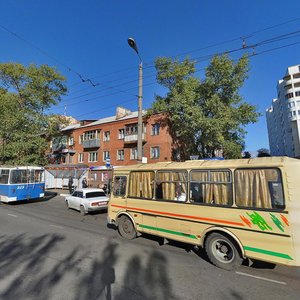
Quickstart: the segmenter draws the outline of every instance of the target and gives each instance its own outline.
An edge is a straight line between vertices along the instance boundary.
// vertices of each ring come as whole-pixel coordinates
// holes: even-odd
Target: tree
[[[58,117],[46,113],[51,106],[57,104],[60,100],[62,95],[66,93],[66,88],[63,83],[65,79],[52,68],[45,65],[40,66],[32,65],[26,67],[20,64],[9,63],[0,65],[0,160],[1,164],[42,164],[46,163],[45,156],[45,152],[53,135],[58,134],[58,123],[62,120]]]
[[[248,60],[245,55],[236,64],[226,55],[214,57],[206,70],[205,77],[202,81],[195,76],[195,64],[187,58],[182,62],[168,58],[160,58],[156,59],[157,81],[167,89],[166,97],[158,96],[149,111],[149,115],[157,112],[162,113],[161,123],[168,126],[173,141],[173,159],[186,160],[191,155],[198,154],[201,158],[214,157],[221,151],[225,158],[240,158],[244,147],[245,125],[256,122],[259,115],[256,111],[255,106],[245,103],[239,93],[248,73]]]
[[[243,154],[243,157],[241,158],[251,158],[251,153],[247,151],[246,150]]]
[[[257,153],[257,157],[269,157],[271,156],[269,150],[265,148],[261,148],[257,150],[258,154]]]

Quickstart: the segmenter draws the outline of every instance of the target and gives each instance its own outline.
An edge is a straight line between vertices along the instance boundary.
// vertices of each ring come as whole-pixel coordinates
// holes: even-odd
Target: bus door
[[[179,171],[157,171],[156,177],[155,198],[159,201],[157,206],[157,231],[162,232],[164,236],[171,239],[189,242],[195,237],[191,235],[191,223],[182,216],[184,216],[189,214],[187,205],[185,205],[188,193],[187,188],[187,172],[178,170]]]
[[[152,234],[159,234],[157,231],[157,223],[156,225],[157,214],[155,210],[157,201],[154,198],[154,189],[153,187],[155,174],[154,171],[132,171],[130,174],[130,181],[128,187],[127,207],[133,217],[135,222],[137,226],[137,230],[145,232]]]
[[[120,211],[126,211],[127,209],[126,193],[127,177],[126,175],[116,175],[118,176],[114,176],[113,185],[113,190],[110,197],[112,198],[113,197],[114,198],[113,203],[112,207],[111,205],[111,210],[116,212],[116,213]]]

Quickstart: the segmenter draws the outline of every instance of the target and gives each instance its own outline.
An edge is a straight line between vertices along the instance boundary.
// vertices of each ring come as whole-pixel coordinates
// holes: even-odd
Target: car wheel
[[[137,235],[137,233],[131,220],[126,216],[124,215],[120,217],[118,224],[118,230],[121,236],[127,239],[134,239]]]
[[[80,206],[80,213],[82,216],[86,215],[86,211],[84,207],[85,206]]]
[[[205,242],[205,250],[209,259],[211,263],[220,268],[227,270],[231,270],[235,269],[240,266],[243,260],[238,249],[239,249],[235,241],[228,237],[222,234],[216,233],[211,233],[207,238]]]

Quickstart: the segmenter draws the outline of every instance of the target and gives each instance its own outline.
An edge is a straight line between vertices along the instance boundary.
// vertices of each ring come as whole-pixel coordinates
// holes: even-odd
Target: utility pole
[[[139,73],[138,92],[138,132],[137,143],[138,161],[142,163],[142,133],[143,129],[142,116],[142,96],[143,70],[143,63],[138,51],[138,49],[135,41],[133,38],[129,38],[128,41],[129,46],[136,52],[140,60],[139,67]]]

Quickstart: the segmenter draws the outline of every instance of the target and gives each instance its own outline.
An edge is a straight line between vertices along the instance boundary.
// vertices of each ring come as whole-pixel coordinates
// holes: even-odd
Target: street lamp
[[[138,93],[138,138],[137,142],[138,160],[140,162],[142,162],[142,90],[143,70],[143,63],[138,51],[137,45],[134,39],[132,38],[128,38],[128,43],[131,48],[136,52],[140,60],[139,67],[139,74]]]

